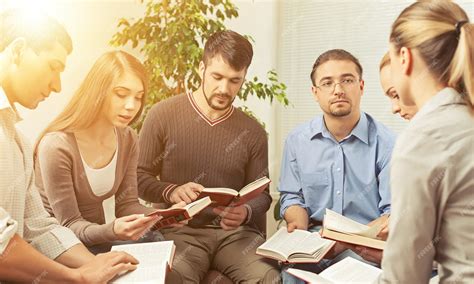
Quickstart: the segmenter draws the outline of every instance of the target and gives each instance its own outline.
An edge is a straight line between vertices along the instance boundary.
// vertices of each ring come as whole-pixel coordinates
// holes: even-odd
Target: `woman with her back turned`
[[[394,22],[390,37],[391,79],[403,105],[414,105],[418,111],[397,141],[392,157],[391,179],[392,207],[389,228],[390,232],[382,261],[383,274],[380,280],[385,283],[428,283],[434,259],[438,263],[439,283],[474,283],[474,110],[474,25],[470,23],[467,14],[456,4],[450,1],[419,1],[406,8]]]

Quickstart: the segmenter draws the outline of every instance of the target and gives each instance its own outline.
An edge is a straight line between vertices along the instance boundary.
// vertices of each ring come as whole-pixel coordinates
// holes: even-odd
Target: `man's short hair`
[[[51,17],[40,12],[31,13],[18,9],[11,9],[4,12],[0,13],[0,53],[12,42],[18,38],[24,38],[28,46],[32,48],[37,53],[51,48],[55,42],[57,42],[64,47],[69,55],[72,51],[72,40],[64,27]]]
[[[320,55],[316,60],[313,65],[312,70],[310,76],[310,78],[314,86],[316,86],[315,77],[316,69],[321,65],[329,61],[336,60],[345,60],[353,62],[356,66],[357,71],[360,78],[361,79],[362,79],[363,71],[362,67],[358,59],[350,53],[342,49],[333,49],[325,52]]]
[[[221,56],[224,61],[234,69],[239,71],[248,68],[251,63],[253,55],[253,51],[251,43],[243,36],[231,30],[217,32],[210,36],[205,44],[203,56],[203,61],[206,66],[209,64],[210,60],[216,56]]]

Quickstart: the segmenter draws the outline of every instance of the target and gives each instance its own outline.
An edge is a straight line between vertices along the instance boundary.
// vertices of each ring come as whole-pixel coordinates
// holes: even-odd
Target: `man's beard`
[[[232,104],[235,98],[232,98],[230,95],[226,94],[213,94],[209,97],[207,97],[203,89],[203,93],[208,105],[213,109],[216,110],[220,111],[228,109]],[[213,104],[213,99],[217,97],[222,97],[228,100],[227,104],[226,104],[223,106],[221,106]],[[218,100],[220,99],[218,98],[217,98]]]
[[[342,107],[336,108],[332,108],[332,103],[329,107],[329,113],[335,117],[343,117],[349,115],[352,111],[352,106],[349,102],[348,104],[347,102],[348,106],[347,108],[340,108]]]
[[[226,94],[216,93],[218,94],[212,94],[209,98],[207,95],[204,88],[205,84],[205,80],[206,68],[205,68],[203,73],[203,77],[201,85],[203,95],[209,107],[215,110],[220,111],[228,109],[232,104],[235,99],[235,96],[233,99],[230,95]],[[221,107],[222,106],[217,106],[212,103],[213,98],[217,97],[218,96],[224,97],[228,99],[228,103],[225,105]]]

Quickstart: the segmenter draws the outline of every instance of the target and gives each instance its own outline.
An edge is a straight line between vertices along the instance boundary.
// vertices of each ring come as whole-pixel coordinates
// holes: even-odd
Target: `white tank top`
[[[118,142],[117,145],[116,150],[112,159],[109,164],[102,168],[98,169],[94,169],[88,166],[81,154],[81,157],[85,171],[87,179],[92,190],[94,194],[99,197],[105,195],[111,191],[114,185],[115,181],[115,177],[117,161],[118,151]],[[113,195],[102,202],[106,224],[112,222],[115,218],[115,195]]]

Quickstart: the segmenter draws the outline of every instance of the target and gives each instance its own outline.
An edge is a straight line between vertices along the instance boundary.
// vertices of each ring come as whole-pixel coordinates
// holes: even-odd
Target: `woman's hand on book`
[[[134,214],[132,215],[126,216],[118,218],[114,221],[113,229],[115,234],[119,240],[137,240],[150,230],[155,223],[163,217],[155,215],[143,217],[143,214]]]
[[[188,204],[196,200],[199,195],[199,193],[205,188],[201,185],[193,182],[190,182],[177,187],[173,190],[173,191],[170,196],[170,201],[175,204],[180,202],[184,202]]]
[[[220,206],[213,209],[213,212],[221,217],[220,226],[225,230],[232,230],[236,229],[246,220],[248,213],[247,208],[243,205],[239,205],[241,206],[229,207]]]

